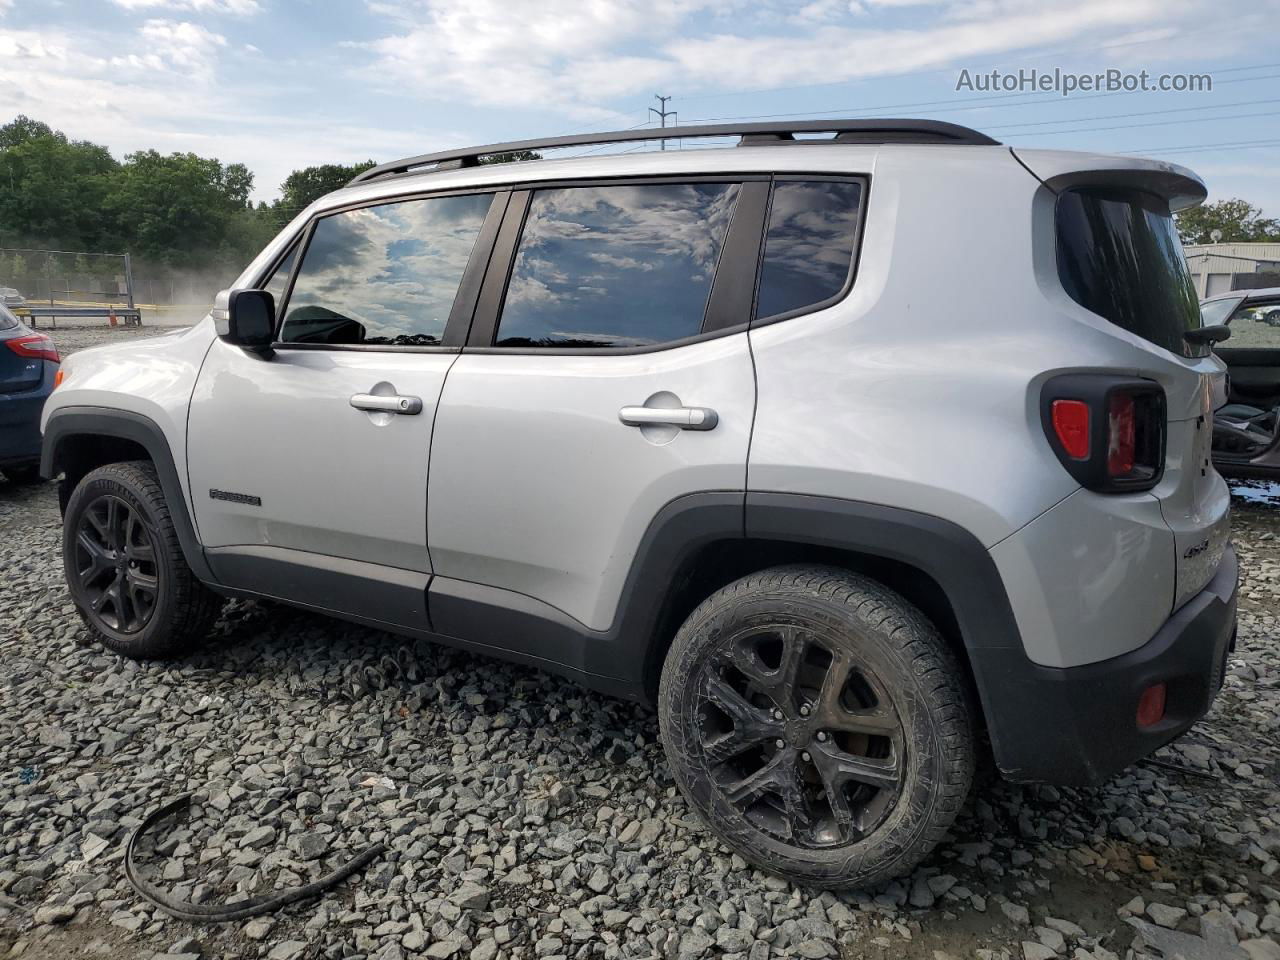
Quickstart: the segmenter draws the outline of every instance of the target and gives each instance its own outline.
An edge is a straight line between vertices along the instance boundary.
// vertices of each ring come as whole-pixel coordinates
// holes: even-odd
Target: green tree
[[[32,119],[24,115],[19,115],[13,121],[0,127],[0,149],[5,149],[41,137],[56,136],[65,142],[65,136],[52,130],[47,124]]]
[[[542,158],[538,152],[528,150],[504,152],[483,156],[479,159],[482,164],[490,164],[538,160]]]
[[[97,247],[105,240],[101,205],[119,165],[103,146],[72,140],[27,117],[20,117],[0,128],[0,245]]]
[[[244,214],[252,212],[247,199],[253,178],[241,164],[225,167],[217,160],[188,153],[161,154],[151,149],[129,155],[112,181],[105,207],[109,220],[126,249],[150,261],[178,267],[205,266],[212,252],[222,264],[250,257],[249,239],[243,235]]]
[[[1240,242],[1280,242],[1280,220],[1262,217],[1262,211],[1243,199],[1232,198],[1187,209],[1175,215],[1179,235],[1184,244],[1208,244],[1213,242],[1212,234],[1215,229],[1221,231],[1219,242],[1227,243]]]
[[[293,171],[281,185],[281,198],[276,209],[288,220],[318,198],[344,186],[357,175],[376,165],[372,159],[364,162],[349,165],[339,164],[326,164],[308,167]]]

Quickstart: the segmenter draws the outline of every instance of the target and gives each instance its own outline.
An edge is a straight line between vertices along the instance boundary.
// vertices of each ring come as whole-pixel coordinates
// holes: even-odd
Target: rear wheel
[[[664,665],[659,698],[661,734],[678,784],[718,836],[744,858],[769,871],[803,884],[837,888],[875,885],[911,870],[944,836],[969,793],[975,762],[971,713],[959,663],[931,623],[900,596],[868,578],[835,567],[795,566],[770,569],[739,580],[702,602],[679,631]]]
[[[220,612],[223,600],[198,581],[186,563],[153,465],[146,460],[108,465],[92,471],[79,482],[70,496],[64,518],[63,557],[67,583],[78,611],[93,635],[116,653],[139,659],[173,656],[194,649],[207,634]]]

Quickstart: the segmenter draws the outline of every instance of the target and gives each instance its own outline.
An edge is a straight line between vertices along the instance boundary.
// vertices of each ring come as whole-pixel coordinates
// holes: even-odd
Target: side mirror
[[[275,310],[273,294],[263,290],[242,289],[229,291],[225,313],[215,312],[215,324],[219,337],[226,342],[266,357],[270,357],[275,327]]]

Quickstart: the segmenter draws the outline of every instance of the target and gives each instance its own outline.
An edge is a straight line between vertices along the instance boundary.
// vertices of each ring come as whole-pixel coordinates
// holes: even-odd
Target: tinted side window
[[[474,243],[491,203],[490,194],[412,200],[356,209],[318,219],[291,293],[280,337],[281,342],[386,345],[429,345],[439,343]]]
[[[17,327],[19,323],[17,317],[8,310],[9,309],[0,303],[0,330],[11,329]]]
[[[1056,205],[1057,263],[1061,285],[1073,300],[1114,324],[1176,354],[1190,356],[1196,353],[1185,341],[1182,334],[1201,325],[1200,307],[1167,202],[1154,195],[1141,192],[1095,189],[1071,189],[1062,193]]]
[[[739,191],[738,184],[707,183],[590,187],[540,190],[531,199],[495,341],[498,346],[585,348],[649,345],[697,335],[701,329],[715,271]]]
[[[859,182],[782,181],[774,185],[756,315],[762,319],[806,308],[838,296],[846,286],[853,264],[854,245],[859,218],[862,188]]]

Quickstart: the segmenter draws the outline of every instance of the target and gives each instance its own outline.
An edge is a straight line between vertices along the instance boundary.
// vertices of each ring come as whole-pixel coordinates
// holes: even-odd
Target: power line
[[[1038,92],[995,95],[976,98],[964,98],[965,106],[955,106],[957,99],[907,102],[874,106],[845,107],[822,111],[696,118],[686,121],[690,124],[823,116],[852,113],[859,116],[908,108],[939,106],[943,108],[930,112],[937,113],[957,112],[1058,103],[1071,103],[1106,98],[1144,94],[1149,95],[1152,91],[1117,91],[1113,92],[1067,97],[1057,96],[1013,103],[1004,101],[1036,96]],[[1280,73],[1221,81],[1220,84],[1247,82],[1280,78]],[[1255,65],[1237,69],[1264,69],[1280,66],[1280,63]],[[992,104],[986,101],[1001,101]]]
[[[1016,132],[1008,135],[1017,137],[1028,136],[1047,136],[1069,134],[1099,132],[1161,126],[1184,123],[1187,121],[1179,119],[1149,123],[1133,124],[1065,130],[1047,131],[1035,131],[1024,133]],[[1280,115],[1280,110],[1276,110],[1220,117],[1216,116],[1198,118],[1193,122],[1202,123]]]
[[[1272,103],[1280,103],[1280,97],[1223,104],[1219,104],[1138,112],[1125,114],[1116,114],[1087,117],[998,125],[991,129],[1004,130],[1014,127],[1040,126],[1148,116],[1199,111],[1212,109],[1216,110]]]
[[[1230,142],[1212,145],[1197,144],[1166,147],[1152,147],[1135,150],[1118,151],[1118,153],[1126,155],[1153,153],[1157,152],[1166,154],[1214,151],[1238,149],[1252,149],[1280,145],[1280,139]]]

